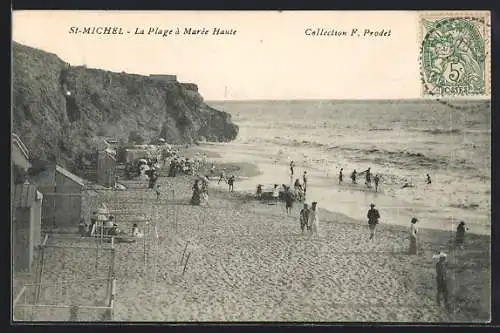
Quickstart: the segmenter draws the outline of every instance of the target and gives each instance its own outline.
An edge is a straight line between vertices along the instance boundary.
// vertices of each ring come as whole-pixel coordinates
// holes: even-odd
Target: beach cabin
[[[42,226],[47,227],[53,227],[76,226],[85,215],[82,206],[85,193],[86,181],[58,165],[50,165],[33,177],[33,181],[38,186],[38,190],[43,194],[44,198],[42,208]]]
[[[98,152],[97,163],[97,183],[106,187],[113,187],[115,182],[116,168],[116,152],[109,148]]]
[[[35,185],[27,184],[18,184],[14,186],[12,193],[12,199],[11,204],[13,208],[12,222],[12,226],[14,238],[13,241],[13,263],[15,272],[30,272],[32,266],[34,251],[41,241],[41,220],[43,196],[37,189]]]

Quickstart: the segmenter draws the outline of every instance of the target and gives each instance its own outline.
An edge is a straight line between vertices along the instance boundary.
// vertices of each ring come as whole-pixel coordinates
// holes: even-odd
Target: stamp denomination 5
[[[490,36],[489,13],[485,12],[459,13],[454,12],[448,13],[421,14],[419,22],[421,35],[420,64],[423,96],[449,97],[458,96],[490,96],[490,70],[489,47]]]

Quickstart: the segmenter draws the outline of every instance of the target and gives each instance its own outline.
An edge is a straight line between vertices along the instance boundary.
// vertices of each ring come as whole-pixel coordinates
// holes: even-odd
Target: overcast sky
[[[71,64],[122,72],[142,74],[176,74],[181,82],[197,83],[205,100],[237,99],[368,99],[419,98],[421,89],[418,62],[418,20],[416,12],[198,12],[94,12],[60,11],[19,11],[13,13],[13,41],[54,53]],[[69,33],[70,27],[84,27],[111,26],[122,27],[123,35],[86,35]],[[352,37],[324,36],[306,36],[305,31],[309,28],[352,32],[356,28],[361,36]],[[163,29],[180,29],[181,35],[134,35],[136,28],[147,30],[157,27]],[[184,28],[208,28],[210,35],[183,35]],[[365,30],[391,32],[389,37],[362,37]],[[211,34],[214,28],[237,30],[235,35],[216,36]]]

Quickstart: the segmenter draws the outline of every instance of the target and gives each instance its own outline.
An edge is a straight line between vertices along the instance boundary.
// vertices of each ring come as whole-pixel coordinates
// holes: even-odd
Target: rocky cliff
[[[91,69],[82,66],[74,67],[64,62],[55,55],[13,42],[13,131],[18,134],[30,151],[35,160],[55,160],[78,173],[79,163],[93,152],[93,137],[102,136],[114,137],[127,143],[131,132],[139,133],[146,141],[161,137],[174,144],[191,143],[205,139],[209,141],[230,141],[236,138],[239,127],[232,123],[230,115],[212,108],[204,103],[196,85],[176,82],[167,82],[145,76]]]

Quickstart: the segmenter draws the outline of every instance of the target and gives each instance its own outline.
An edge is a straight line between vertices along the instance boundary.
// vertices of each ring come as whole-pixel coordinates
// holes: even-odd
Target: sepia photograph
[[[11,323],[43,322],[159,322],[422,323],[489,323],[491,319],[491,30],[489,11],[12,11],[11,208]]]

